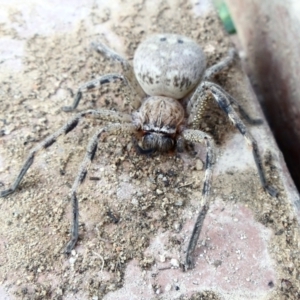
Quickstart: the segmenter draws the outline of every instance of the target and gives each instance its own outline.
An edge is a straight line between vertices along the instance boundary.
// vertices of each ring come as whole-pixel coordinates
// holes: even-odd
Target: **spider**
[[[122,113],[104,109],[88,110],[78,113],[68,120],[66,124],[33,148],[24,163],[14,183],[7,190],[1,191],[0,196],[4,197],[12,193],[16,190],[27,171],[33,163],[36,154],[41,150],[46,149],[56,142],[59,136],[67,134],[74,129],[82,118],[90,116],[109,122],[106,126],[97,130],[90,140],[87,147],[86,152],[71,190],[72,214],[71,236],[66,248],[65,253],[69,254],[76,244],[78,239],[78,219],[79,215],[77,193],[78,186],[84,181],[89,167],[95,156],[99,139],[105,134],[118,135],[126,133],[133,134],[140,133],[142,137],[140,143],[136,143],[137,150],[142,154],[149,154],[155,152],[166,152],[178,146],[184,141],[204,144],[206,148],[205,171],[202,193],[202,207],[197,219],[187,248],[184,269],[189,269],[194,267],[193,253],[197,244],[203,223],[209,207],[209,199],[212,177],[214,142],[210,135],[198,129],[203,113],[207,107],[207,99],[210,94],[243,136],[252,149],[260,180],[263,189],[275,198],[277,194],[275,189],[267,184],[256,140],[252,136],[232,105],[239,107],[241,114],[243,111],[234,98],[229,95],[222,87],[212,81],[214,76],[232,64],[236,52],[230,48],[227,58],[206,69],[206,58],[202,49],[193,39],[177,34],[158,34],[150,37],[141,43],[135,52],[132,64],[102,43],[92,44],[95,50],[106,57],[120,63],[124,74],[113,73],[104,75],[95,80],[90,81],[80,86],[76,94],[72,105],[61,108],[65,111],[72,111],[76,109],[84,92],[92,90],[102,85],[119,80],[130,87],[132,92],[132,107],[139,106],[132,114]]]

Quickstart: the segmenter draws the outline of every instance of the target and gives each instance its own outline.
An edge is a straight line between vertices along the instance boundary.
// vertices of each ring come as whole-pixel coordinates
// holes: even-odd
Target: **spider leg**
[[[228,52],[228,55],[224,59],[217,63],[206,69],[203,75],[202,81],[196,89],[188,103],[187,108],[188,114],[190,115],[190,119],[194,117],[190,114],[196,111],[198,116],[198,119],[201,119],[201,115],[205,110],[207,103],[208,98],[204,90],[202,82],[214,79],[215,76],[227,68],[231,65],[234,59],[236,52],[234,48],[230,48]],[[197,128],[197,126],[196,126],[192,128]],[[200,103],[199,99],[201,99]]]
[[[139,84],[135,76],[133,68],[131,63],[113,50],[104,44],[100,42],[95,43],[95,42],[91,44],[93,49],[98,53],[103,55],[105,57],[113,61],[119,62],[121,64],[124,75],[124,76],[127,80],[127,85],[129,85],[131,89],[131,93],[133,96],[134,101],[135,99],[135,103],[131,103],[135,109],[139,107],[141,103],[140,99],[145,97],[146,95]]]
[[[222,91],[226,96],[229,100],[230,98],[230,103],[235,105],[238,109],[240,114],[245,121],[249,124],[252,125],[260,125],[264,122],[263,121],[262,119],[256,119],[252,118],[238,102],[236,99],[235,99],[228,93],[222,88],[219,86]]]
[[[98,53],[111,60],[119,62],[121,64],[123,71],[127,72],[128,70],[132,69],[132,68],[131,64],[127,60],[111,49],[104,44],[100,42],[92,42],[91,45],[94,50]]]
[[[266,191],[273,197],[276,197],[278,193],[274,187],[268,185],[264,171],[262,162],[259,151],[258,146],[256,141],[234,109],[232,104],[237,104],[237,101],[226,92],[225,92],[223,88],[216,84],[212,82],[206,81],[202,81],[199,85],[192,96],[190,101],[188,104],[189,113],[188,124],[194,129],[198,128],[204,112],[207,108],[207,101],[209,98],[209,94],[211,93],[221,109],[225,112],[233,124],[240,132],[244,137],[247,143],[252,149],[253,156],[256,164],[262,187]],[[248,117],[252,123],[260,124],[260,120],[254,120]],[[238,105],[240,110],[241,110],[240,105]]]
[[[101,85],[113,82],[120,80],[127,84],[127,82],[123,75],[115,73],[117,74],[107,74],[102,76],[98,78],[85,83],[80,86],[74,98],[73,104],[70,106],[66,106],[62,107],[62,111],[68,112],[72,111],[76,109],[82,97],[83,92],[90,91],[100,87]],[[101,53],[106,57],[113,60],[120,62],[124,70],[129,70],[131,67],[128,61],[123,58],[103,44],[101,43],[92,43],[91,45],[97,53]]]
[[[228,94],[218,85],[214,83],[208,82],[204,82],[204,84],[211,93],[221,109],[225,112],[235,127],[238,129],[245,139],[247,143],[252,149],[253,156],[255,161],[260,179],[261,184],[264,190],[269,193],[272,197],[276,197],[278,193],[274,187],[268,185],[265,174],[263,168],[262,160],[260,155],[257,142],[248,130],[246,126],[240,118],[234,109],[232,105],[231,98],[233,97],[228,97]]]
[[[187,105],[188,121],[188,125],[194,129],[200,128],[199,127],[200,123],[203,117],[204,112],[208,109],[207,108],[209,98],[209,94],[206,89],[204,81],[203,83],[202,81],[195,91],[189,101]]]
[[[120,80],[127,84],[127,80],[125,79],[123,75],[115,73],[111,74],[107,74],[102,76],[98,78],[85,83],[79,87],[79,88],[76,94],[72,105],[70,106],[66,106],[62,107],[62,111],[68,112],[72,111],[76,109],[82,97],[83,92],[90,91],[100,87],[100,86],[109,83],[117,81],[115,80]]]
[[[187,109],[188,109],[189,116],[188,123],[191,127],[195,129],[199,128],[200,123],[202,119],[204,113],[208,107],[208,101],[210,98],[210,94],[208,85],[213,84],[219,87],[229,100],[230,104],[234,104],[238,108],[239,112],[242,117],[248,124],[253,125],[260,125],[264,122],[260,119],[256,119],[252,118],[238,102],[234,98],[218,85],[207,81],[205,81],[200,83],[200,84],[197,88],[189,101]]]
[[[232,63],[234,59],[236,52],[234,48],[230,48],[228,52],[228,55],[224,59],[208,68],[204,73],[203,77],[202,81],[211,80],[219,73],[230,66]]]
[[[78,239],[78,232],[79,224],[78,219],[79,215],[77,193],[77,189],[84,180],[87,174],[89,165],[91,164],[97,150],[98,142],[101,137],[103,133],[112,134],[116,135],[117,134],[131,133],[135,132],[136,128],[133,124],[122,124],[112,124],[97,131],[90,140],[88,144],[85,156],[82,162],[80,167],[76,178],[71,189],[72,213],[71,238],[66,247],[65,252],[66,254],[70,254],[72,250],[75,246]]]
[[[104,120],[118,122],[131,122],[131,115],[123,114],[108,110],[102,110],[88,110],[77,114],[73,117],[64,125],[50,136],[46,138],[31,150],[28,157],[25,161],[16,179],[9,189],[0,192],[0,197],[4,197],[12,193],[16,190],[23,178],[26,173],[34,161],[35,155],[40,151],[46,149],[56,142],[57,138],[61,136],[61,135],[65,135],[74,129],[78,124],[81,118],[90,116],[94,118],[98,118]]]
[[[120,63],[122,67],[124,75],[116,73],[108,74],[102,76],[97,79],[87,82],[80,86],[74,98],[73,104],[70,106],[66,106],[62,107],[62,110],[68,112],[72,111],[76,109],[82,97],[83,92],[90,91],[100,87],[101,85],[113,82],[117,80],[121,80],[124,84],[130,88],[132,96],[134,96],[130,100],[131,104],[135,109],[139,107],[141,103],[140,99],[146,96],[144,92],[141,88],[135,77],[134,72],[132,66],[129,62],[114,51],[103,44],[99,42],[95,43],[92,43],[92,48],[98,53],[102,54],[107,58]]]
[[[192,269],[194,266],[194,262],[193,255],[200,235],[205,217],[209,208],[209,201],[210,193],[212,178],[213,156],[214,150],[214,143],[212,137],[205,133],[199,130],[184,130],[182,133],[183,138],[188,141],[199,143],[205,143],[207,149],[205,163],[205,174],[202,191],[202,207],[195,224],[192,233],[188,246],[187,251],[184,269]]]

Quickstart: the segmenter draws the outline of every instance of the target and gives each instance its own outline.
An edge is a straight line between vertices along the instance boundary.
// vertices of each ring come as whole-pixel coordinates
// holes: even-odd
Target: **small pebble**
[[[72,265],[76,262],[76,258],[75,257],[71,257],[69,260],[70,264]]]
[[[203,163],[199,158],[196,162],[195,167],[197,171],[203,170]]]
[[[164,255],[160,255],[159,258],[160,258],[160,262],[165,262],[166,259]]]
[[[178,268],[179,266],[179,261],[178,260],[173,258],[173,260],[172,258],[170,262],[172,267]]]
[[[136,198],[132,198],[131,203],[136,206],[139,204],[138,200]]]
[[[157,188],[156,193],[159,195],[163,194],[163,190],[162,192],[159,188],[158,190]]]
[[[165,288],[165,292],[167,292],[171,291],[172,287],[172,285],[171,284],[167,284]]]

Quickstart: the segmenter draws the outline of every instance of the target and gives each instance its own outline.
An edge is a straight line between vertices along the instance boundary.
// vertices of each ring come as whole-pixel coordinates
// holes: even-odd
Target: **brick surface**
[[[84,153],[88,138],[100,124],[95,120],[87,120],[76,130],[39,155],[18,190],[12,195],[0,201],[0,299],[7,299],[283,299],[297,295],[299,289],[297,281],[299,238],[295,211],[291,204],[299,199],[284,162],[266,122],[259,126],[248,126],[258,143],[268,179],[279,191],[278,198],[272,198],[262,190],[251,152],[240,135],[213,103],[201,127],[215,137],[216,143],[211,203],[199,240],[195,256],[195,269],[183,272],[181,268],[194,222],[201,207],[201,191],[204,172],[205,148],[200,145],[187,147],[182,154],[170,153],[150,157],[137,155],[130,138],[125,136],[109,137],[99,144],[97,156],[79,193],[80,209],[80,240],[69,258],[61,254],[69,236],[70,205],[67,195]],[[3,71],[1,75],[1,110],[0,120],[3,124],[0,140],[0,180],[3,188],[13,181],[29,149],[64,123],[69,116],[59,108],[72,102],[68,88],[75,90],[82,83],[101,74],[120,71],[119,67],[111,64],[91,51],[90,42],[98,39],[105,42],[125,56],[131,58],[138,43],[148,35],[157,32],[177,32],[192,37],[202,45],[210,66],[226,55],[231,42],[224,32],[209,1],[202,1],[197,3],[134,1],[129,3],[115,0],[108,3],[104,1],[41,2],[31,2],[18,6],[12,1],[4,6],[1,12],[4,18],[3,36],[0,40],[0,52]],[[265,120],[238,59],[231,68],[217,77],[217,82],[236,98],[251,116]],[[124,111],[124,89],[117,84],[85,96],[78,110],[101,106]]]

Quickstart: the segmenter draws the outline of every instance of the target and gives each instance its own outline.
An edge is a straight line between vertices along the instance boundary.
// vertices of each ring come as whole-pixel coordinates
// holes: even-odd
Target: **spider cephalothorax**
[[[36,153],[51,146],[59,137],[72,131],[79,123],[80,119],[89,115],[109,122],[106,126],[97,130],[87,146],[86,154],[80,167],[71,190],[71,196],[73,211],[71,238],[66,248],[66,253],[70,253],[75,246],[78,239],[78,208],[77,191],[78,187],[84,180],[88,171],[88,166],[92,161],[96,153],[98,143],[103,133],[112,134],[128,133],[133,134],[142,133],[142,146],[137,146],[141,153],[166,152],[174,147],[178,139],[196,143],[204,143],[207,149],[205,164],[205,173],[202,191],[202,208],[198,216],[191,236],[186,255],[185,268],[193,268],[193,253],[197,243],[205,216],[209,208],[209,199],[213,159],[213,137],[198,129],[209,93],[244,137],[247,143],[251,147],[263,189],[272,196],[276,196],[276,190],[268,185],[266,179],[256,141],[238,115],[232,105],[240,106],[235,100],[217,84],[212,81],[215,75],[230,65],[234,58],[234,51],[230,49],[227,57],[218,63],[206,69],[206,62],[205,55],[200,46],[194,41],[184,36],[173,34],[159,34],[151,37],[141,43],[135,53],[133,66],[126,60],[103,44],[93,44],[96,51],[111,59],[120,62],[123,68],[123,74],[114,73],[104,75],[95,80],[86,83],[80,87],[76,95],[72,106],[64,107],[63,111],[72,111],[77,107],[84,92],[119,79],[132,88],[132,107],[139,103],[139,108],[132,115],[103,109],[83,111],[77,114],[59,129],[32,149],[13,185],[0,193],[1,197],[7,196],[15,191],[34,160]],[[189,97],[186,107],[183,106],[181,99]]]

